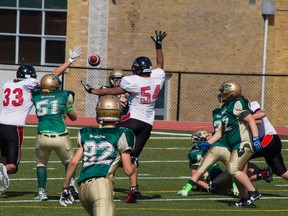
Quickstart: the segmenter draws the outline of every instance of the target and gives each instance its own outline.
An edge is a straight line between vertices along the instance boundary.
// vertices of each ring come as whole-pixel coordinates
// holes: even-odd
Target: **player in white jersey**
[[[0,150],[1,154],[0,159],[0,191],[5,190],[9,185],[9,179],[7,174],[16,174],[22,153],[22,145],[24,134],[23,130],[25,125],[26,119],[33,105],[31,98],[31,90],[32,90],[39,85],[35,69],[31,64],[22,64],[18,69],[16,73],[16,79],[6,81],[3,86],[2,99],[3,106],[0,115]],[[69,59],[63,64],[53,71],[55,75],[59,76],[75,61],[80,57],[81,53],[80,47],[75,47],[73,51],[70,50]]]
[[[259,133],[259,137],[261,141],[262,150],[254,153],[251,159],[255,158],[264,157],[266,162],[271,169],[276,175],[280,176],[288,181],[288,172],[283,160],[281,153],[282,145],[280,138],[275,129],[270,122],[266,116],[266,112],[262,110],[258,102],[254,101],[250,103],[250,108],[252,115],[256,121]]]
[[[123,121],[116,126],[120,127],[125,127],[133,130],[136,136],[136,142],[134,151],[131,153],[138,158],[143,148],[150,136],[153,125],[155,113],[154,108],[160,91],[164,85],[165,77],[165,73],[163,69],[164,65],[164,59],[162,49],[162,40],[168,35],[164,32],[158,31],[160,32],[155,31],[156,37],[151,36],[156,46],[156,60],[157,64],[154,70],[152,67],[152,63],[148,57],[140,56],[133,61],[132,68],[133,75],[123,77],[118,87],[102,89],[95,89],[86,83],[81,81],[81,82],[88,93],[99,95],[116,95],[128,92],[131,101],[127,120]],[[137,180],[138,172],[138,168],[131,177],[130,175],[130,184],[129,193],[125,201],[127,203],[132,203],[136,202],[136,199],[141,196]]]

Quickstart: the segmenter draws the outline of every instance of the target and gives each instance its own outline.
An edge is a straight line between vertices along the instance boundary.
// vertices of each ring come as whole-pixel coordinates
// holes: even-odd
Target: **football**
[[[100,56],[97,54],[90,54],[88,58],[88,62],[91,66],[95,66],[94,67],[99,65],[100,63]]]

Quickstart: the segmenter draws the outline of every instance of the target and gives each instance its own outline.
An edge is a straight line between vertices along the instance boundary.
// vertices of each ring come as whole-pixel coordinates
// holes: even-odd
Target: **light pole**
[[[275,2],[270,0],[263,0],[262,5],[262,15],[264,19],[264,46],[263,55],[262,72],[262,76],[261,95],[261,108],[264,109],[265,90],[265,83],[266,65],[266,57],[267,47],[268,29],[268,20],[269,16],[273,16],[274,15],[275,7]]]

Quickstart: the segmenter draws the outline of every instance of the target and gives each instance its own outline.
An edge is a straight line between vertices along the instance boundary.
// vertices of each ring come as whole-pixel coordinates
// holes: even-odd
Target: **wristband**
[[[68,106],[66,110],[68,111],[66,112],[69,112],[73,110],[73,107],[71,106],[69,108]]]
[[[161,43],[156,43],[156,49],[162,49],[162,43],[160,42]]]

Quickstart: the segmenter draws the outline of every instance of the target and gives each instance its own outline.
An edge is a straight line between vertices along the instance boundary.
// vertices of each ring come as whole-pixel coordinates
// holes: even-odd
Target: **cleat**
[[[231,203],[230,206],[239,207],[243,207],[244,205],[247,201],[247,199],[243,198],[242,198],[237,202]]]
[[[130,187],[129,192],[129,193],[126,198],[125,201],[127,203],[135,203],[137,202],[137,198],[138,200],[141,196],[141,192],[140,194],[139,187],[137,186],[132,186],[134,187]]]
[[[273,172],[271,167],[269,166],[268,166],[265,171],[266,171],[266,176],[265,174],[264,179],[267,183],[271,183],[273,180]]]
[[[182,189],[183,190],[181,190],[176,194],[184,196],[188,196],[188,195],[192,188],[193,188],[191,184],[187,183]]]
[[[186,191],[186,190],[182,190],[180,191],[176,194],[184,196],[188,196],[189,192]]]
[[[9,178],[7,172],[7,170],[4,164],[0,163],[0,183],[1,181],[0,192],[1,192],[8,188],[9,186]]]
[[[248,193],[248,197],[247,202],[243,203],[243,206],[249,206],[257,200],[260,199],[261,195],[257,190],[253,191],[249,191]]]
[[[34,199],[34,200],[41,201],[47,201],[48,199],[46,192],[46,190],[42,188],[39,188],[39,190],[38,194]]]

